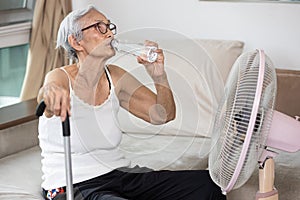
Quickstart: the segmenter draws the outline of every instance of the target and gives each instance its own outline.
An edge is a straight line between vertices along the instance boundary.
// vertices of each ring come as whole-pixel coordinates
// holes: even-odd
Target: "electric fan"
[[[214,182],[221,187],[223,194],[240,187],[248,180],[254,171],[255,167],[259,166],[260,189],[256,196],[257,199],[278,199],[278,193],[274,186],[274,164],[273,157],[277,154],[273,151],[277,149],[289,152],[297,152],[300,148],[300,122],[293,118],[274,110],[276,91],[276,72],[270,59],[265,55],[263,50],[256,50],[241,55],[234,64],[226,82],[224,95],[222,99],[216,114],[213,130],[211,150],[209,157],[209,167],[210,175]]]

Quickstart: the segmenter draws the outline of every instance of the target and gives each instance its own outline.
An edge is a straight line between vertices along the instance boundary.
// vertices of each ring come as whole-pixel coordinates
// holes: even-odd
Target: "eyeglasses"
[[[116,33],[116,25],[110,22],[107,23],[109,24],[107,24],[102,21],[100,21],[96,23],[82,29],[80,30],[83,31],[84,31],[93,27],[95,27],[100,33],[105,34],[107,33],[108,29],[113,33],[114,36]]]

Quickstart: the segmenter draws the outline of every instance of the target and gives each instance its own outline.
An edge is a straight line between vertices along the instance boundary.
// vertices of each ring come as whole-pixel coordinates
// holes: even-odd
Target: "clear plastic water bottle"
[[[151,63],[156,61],[158,54],[155,52],[157,48],[154,46],[145,46],[141,44],[135,43],[128,43],[122,42],[116,39],[114,39],[111,41],[111,45],[116,51],[125,53],[130,54],[135,56],[139,56],[143,57],[146,56],[147,60],[147,61]]]

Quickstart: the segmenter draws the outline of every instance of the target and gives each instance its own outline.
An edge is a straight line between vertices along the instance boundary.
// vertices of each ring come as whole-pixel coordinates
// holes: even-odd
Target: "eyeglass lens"
[[[116,28],[115,24],[110,23],[108,24],[103,23],[105,22],[101,22],[98,24],[98,28],[101,33],[104,34],[107,32],[107,29],[111,30],[113,34],[116,34]]]

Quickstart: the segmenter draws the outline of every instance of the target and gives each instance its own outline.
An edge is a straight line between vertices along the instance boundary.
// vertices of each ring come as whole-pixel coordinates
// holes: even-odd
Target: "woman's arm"
[[[170,88],[165,70],[164,69],[164,58],[162,50],[158,49],[157,51],[158,55],[157,61],[153,63],[149,63],[141,58],[138,58],[138,62],[144,65],[148,73],[154,81],[156,92],[156,94],[146,87],[130,74],[124,70],[115,66],[111,66],[114,72],[114,76],[117,77],[117,92],[120,103],[121,106],[136,116],[144,120],[153,124],[162,124],[174,119],[175,118],[176,110],[175,104],[172,91]]]
[[[55,70],[49,72],[46,76],[45,78],[43,87],[39,90],[39,95],[38,93],[37,101],[39,102],[43,99],[46,105],[45,114],[48,117],[52,117],[53,115],[60,116],[62,121],[64,121],[67,113],[70,115],[70,106],[69,87],[68,78],[66,74],[60,69],[53,69]]]

